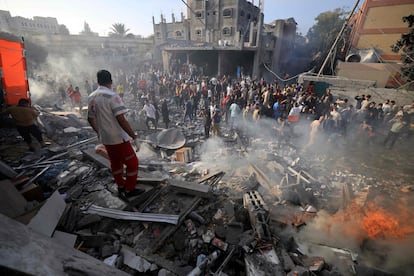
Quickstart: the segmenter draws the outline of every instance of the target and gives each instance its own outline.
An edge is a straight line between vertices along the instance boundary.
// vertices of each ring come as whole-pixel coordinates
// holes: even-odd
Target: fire
[[[401,205],[390,209],[391,211],[386,210],[373,202],[366,203],[363,207],[359,205],[355,202],[353,202],[347,206],[347,208],[335,214],[329,224],[327,229],[331,229],[338,223],[342,224],[341,230],[343,231],[345,236],[356,238],[361,241],[365,238],[386,240],[391,239],[402,239],[414,233],[414,223],[410,218],[408,209]]]
[[[374,239],[383,239],[396,238],[398,239],[403,238],[412,232],[408,226],[404,225],[404,221],[400,221],[396,216],[373,203],[369,202],[365,208],[365,215],[362,220],[362,224],[363,228],[366,232],[368,237]]]

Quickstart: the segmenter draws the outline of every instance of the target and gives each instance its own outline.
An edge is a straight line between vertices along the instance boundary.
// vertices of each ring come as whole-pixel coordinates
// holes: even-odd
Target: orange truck
[[[9,39],[4,39],[0,37],[0,76],[1,80],[0,87],[0,93],[2,90],[3,102],[7,105],[16,105],[21,98],[30,99],[29,85],[27,77],[25,50],[23,41],[16,41]]]

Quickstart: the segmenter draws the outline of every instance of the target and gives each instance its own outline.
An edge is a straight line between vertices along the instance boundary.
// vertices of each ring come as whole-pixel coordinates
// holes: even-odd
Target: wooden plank
[[[196,183],[188,182],[177,180],[169,180],[170,187],[175,190],[181,193],[183,193],[191,195],[198,196],[206,198],[211,198],[210,187],[211,186],[198,184]]]
[[[280,188],[279,190],[279,185],[276,184],[276,181],[272,181],[267,174],[262,171],[259,167],[254,165],[250,165],[248,169],[250,173],[254,173],[256,179],[263,188],[267,190],[271,195],[279,197],[281,193]]]
[[[207,175],[203,177],[198,180],[198,183],[202,183],[212,178],[218,176],[216,177],[224,175],[224,172],[222,171],[215,171],[217,172],[210,173]]]

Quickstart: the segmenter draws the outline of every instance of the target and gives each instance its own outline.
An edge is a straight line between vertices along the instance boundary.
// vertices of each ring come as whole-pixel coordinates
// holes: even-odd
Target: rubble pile
[[[11,190],[20,201],[2,198],[3,204],[13,206],[6,215],[28,225],[34,231],[55,239],[59,243],[75,249],[131,275],[393,275],[379,262],[389,257],[380,252],[371,252],[379,248],[390,248],[391,244],[381,243],[385,237],[358,232],[358,237],[349,235],[356,244],[346,244],[346,240],[335,242],[335,237],[340,234],[335,223],[347,228],[346,214],[355,204],[360,207],[361,213],[367,212],[371,202],[386,206],[379,198],[385,192],[394,198],[409,194],[413,186],[406,180],[378,179],[370,175],[354,172],[345,159],[339,167],[338,157],[321,152],[304,155],[292,142],[281,139],[270,141],[259,134],[252,136],[242,129],[234,132],[224,126],[222,137],[205,139],[200,117],[190,123],[182,123],[179,109],[171,111],[176,124],[165,143],[161,133],[167,130],[148,130],[142,127],[143,123],[138,116],[133,124],[144,143],[138,155],[140,159],[138,186],[145,189],[144,193],[127,202],[119,198],[109,167],[109,161],[96,152],[97,139],[80,115],[44,109],[39,121],[51,145],[28,155],[21,139],[16,140],[17,132],[13,129],[1,128],[1,157],[2,191]],[[393,229],[404,226],[404,239],[414,233],[411,223],[401,224],[402,216],[395,218]],[[412,263],[402,261],[402,267],[393,267],[395,275],[402,275]],[[79,274],[86,271],[80,266],[75,269]]]

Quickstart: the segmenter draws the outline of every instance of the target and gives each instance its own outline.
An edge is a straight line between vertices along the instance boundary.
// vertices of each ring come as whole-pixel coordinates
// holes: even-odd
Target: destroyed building
[[[274,71],[279,72],[287,60],[296,31],[296,21],[292,18],[285,20],[276,20],[269,24],[263,24],[263,2],[259,1],[258,7],[253,2],[245,0],[219,1],[201,1],[187,1],[187,19],[182,13],[179,21],[172,14],[172,22],[168,23],[163,14],[159,23],[155,23],[155,19],[153,19],[155,46],[157,50],[155,57],[162,59],[163,68],[166,72],[175,66],[183,64],[193,64],[202,69],[205,75],[220,76],[224,74],[229,75],[238,75],[262,76],[265,70],[263,66],[264,62]],[[174,71],[180,71],[180,66]]]
[[[221,136],[205,139],[203,131],[203,118],[197,115],[192,122],[183,121],[182,110],[169,98],[171,127],[167,129],[147,129],[140,111],[141,103],[130,93],[125,93],[124,100],[131,113],[128,118],[141,140],[138,186],[145,189],[145,193],[129,201],[120,199],[110,171],[109,161],[103,154],[95,133],[87,124],[85,114],[71,110],[70,103],[56,105],[58,95],[51,93],[33,99],[34,106],[42,112],[38,121],[49,145],[28,153],[25,143],[14,128],[6,125],[0,128],[0,275],[160,275],[290,275],[388,275],[409,276],[414,269],[413,242],[414,226],[411,217],[414,201],[412,140],[400,141],[392,151],[384,149],[380,140],[388,129],[379,127],[375,142],[370,142],[357,136],[347,140],[336,137],[325,137],[312,152],[306,153],[302,150],[311,119],[304,113],[296,130],[298,134],[288,138],[279,135],[272,120],[264,120],[259,123],[241,122],[236,130],[223,122]],[[220,73],[219,56],[233,60],[237,48],[230,42],[219,45],[201,36],[200,45],[195,45],[184,25],[187,19],[182,18],[180,22],[155,24],[154,28],[164,28],[164,40],[157,42],[166,61],[181,59],[197,65],[196,55],[204,63],[213,64],[210,74]],[[378,102],[382,100],[376,90],[348,80],[333,80],[335,95],[342,93],[352,101],[353,95],[344,86],[356,93],[372,93]],[[282,32],[286,23],[293,28],[294,20],[284,20],[264,25],[263,42],[277,48],[278,39],[271,34]],[[246,1],[194,1],[204,16],[218,16],[223,10],[215,12],[211,6],[205,7],[202,3],[243,3],[243,11],[259,12],[258,8]],[[70,45],[89,45],[93,49],[107,38],[84,40],[75,38]],[[242,51],[251,53],[250,61],[254,64],[260,50],[255,46],[243,46]],[[240,9],[228,4],[226,14],[231,22]],[[254,23],[247,33],[253,44],[257,35]],[[114,61],[124,58],[111,51]],[[396,100],[402,104],[401,93],[395,93]],[[123,49],[121,40],[111,44]],[[406,103],[412,103],[412,95],[407,95]],[[66,39],[55,38],[63,46]],[[217,40],[221,31],[213,31]],[[253,65],[246,69],[254,71]]]

